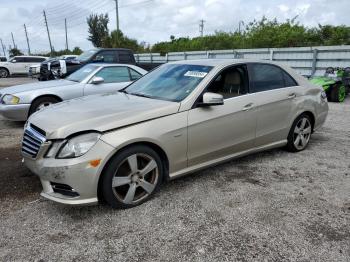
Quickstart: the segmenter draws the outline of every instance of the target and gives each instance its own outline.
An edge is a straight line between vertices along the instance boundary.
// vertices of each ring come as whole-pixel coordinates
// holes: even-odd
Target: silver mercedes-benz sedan
[[[101,94],[116,91],[125,87],[148,72],[136,66],[121,64],[88,64],[72,74],[65,79],[33,83],[9,87],[0,90],[0,114],[9,120],[20,121],[25,121],[30,115],[39,110],[52,104],[66,100],[94,94]]]
[[[328,111],[327,96],[320,87],[314,86],[301,76],[288,67],[270,62],[238,60],[199,60],[175,62],[163,65],[138,80],[126,88],[117,93],[85,97],[64,102],[47,108],[32,115],[26,124],[22,146],[24,161],[27,167],[40,177],[43,188],[42,196],[57,202],[68,204],[91,204],[105,200],[111,207],[128,208],[138,205],[149,199],[159,188],[162,182],[213,165],[238,157],[263,150],[279,147],[284,147],[293,152],[304,150],[308,144],[312,133],[324,124]]]

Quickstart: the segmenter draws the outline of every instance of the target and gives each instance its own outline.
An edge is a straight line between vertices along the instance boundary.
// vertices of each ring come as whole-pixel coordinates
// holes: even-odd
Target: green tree
[[[127,48],[132,50],[136,52],[140,52],[144,51],[144,47],[140,44],[134,39],[128,38],[130,37],[125,36],[121,30],[118,31],[114,29],[108,37],[106,37],[104,42],[102,46],[106,48]]]
[[[338,26],[327,25],[309,28],[297,22],[297,17],[280,22],[275,19],[270,20],[264,17],[260,20],[247,23],[245,28],[241,34],[237,32],[228,32],[218,31],[211,35],[207,35],[202,37],[187,38],[181,37],[179,38],[171,37],[170,41],[160,42],[154,45],[151,51],[163,53],[181,51],[208,50],[231,49],[254,48],[269,48],[309,46],[318,45],[343,45],[350,44],[350,27],[342,25]]]
[[[101,47],[103,46],[105,41],[108,36],[108,28],[109,18],[107,13],[105,14],[99,14],[101,15],[96,14],[92,14],[87,18],[88,30],[89,33],[88,40],[92,42],[92,44],[96,47]]]
[[[15,47],[15,48],[10,49],[9,52],[9,56],[11,57],[23,55],[23,54],[20,50]]]
[[[71,54],[78,55],[82,54],[83,53],[82,49],[78,47],[74,47],[74,48],[71,52]]]

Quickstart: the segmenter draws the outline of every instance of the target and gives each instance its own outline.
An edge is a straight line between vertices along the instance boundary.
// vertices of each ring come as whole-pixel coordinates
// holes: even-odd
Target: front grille
[[[41,146],[45,141],[45,134],[43,134],[39,131],[40,129],[32,125],[28,125],[24,132],[22,143],[22,152],[23,154],[32,158],[36,158],[40,150]]]

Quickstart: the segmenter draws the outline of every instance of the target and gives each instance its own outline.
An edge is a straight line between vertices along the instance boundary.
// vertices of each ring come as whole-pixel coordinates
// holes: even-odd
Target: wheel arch
[[[315,122],[316,120],[314,114],[310,111],[306,111],[305,114],[309,116],[311,120],[312,130],[313,131],[315,126]]]
[[[0,69],[4,69],[8,72],[8,76],[12,75],[11,74],[10,70],[7,68],[3,66],[0,66]]]
[[[127,149],[127,148],[139,145],[147,146],[151,148],[159,155],[161,159],[164,164],[164,172],[165,176],[163,179],[166,181],[170,180],[169,179],[169,160],[167,155],[165,151],[158,145],[152,142],[146,141],[137,141],[139,142],[134,142],[130,144],[124,146],[120,148],[112,154],[111,154],[103,167],[101,171],[98,179],[97,192],[98,200],[104,203],[104,199],[103,194],[101,189],[103,174],[105,170],[114,157],[115,156],[123,150]]]
[[[34,102],[38,100],[39,99],[46,97],[54,98],[58,100],[60,102],[64,101],[63,100],[62,98],[57,95],[53,94],[45,94],[43,95],[42,95],[35,97],[36,98],[32,100],[30,104],[31,104],[30,108],[28,112],[30,112],[32,108]]]
[[[314,131],[315,123],[315,119],[316,121],[314,113],[310,111],[305,111],[301,113],[297,115],[297,116],[294,120],[298,118],[300,116],[304,114],[309,116],[311,121],[312,128],[312,132]]]

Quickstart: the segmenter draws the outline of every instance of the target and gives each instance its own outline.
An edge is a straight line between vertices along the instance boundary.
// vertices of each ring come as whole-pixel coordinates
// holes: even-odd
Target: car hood
[[[63,79],[59,80],[55,80],[39,82],[32,83],[14,86],[13,86],[6,88],[1,89],[0,92],[3,94],[15,94],[28,91],[40,89],[55,87],[61,86],[65,86],[77,84],[76,82],[71,81]]]
[[[119,128],[126,126],[172,114],[178,112],[180,104],[179,103],[140,97],[117,92],[116,93],[88,96],[62,102],[46,108],[41,111],[34,114],[27,121],[44,130],[48,139],[62,139],[79,132],[93,130],[101,132]]]

